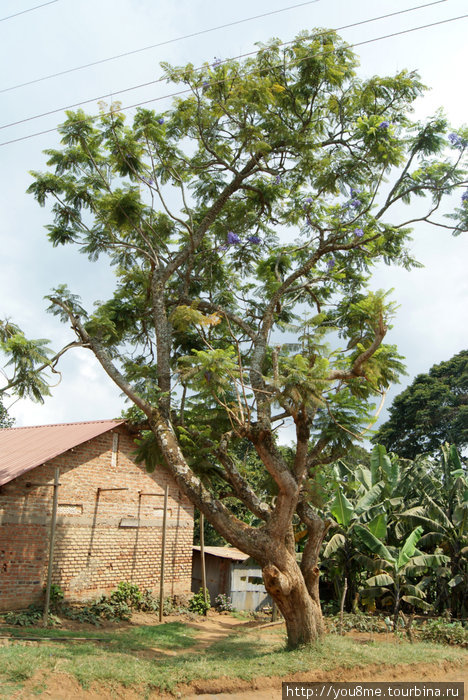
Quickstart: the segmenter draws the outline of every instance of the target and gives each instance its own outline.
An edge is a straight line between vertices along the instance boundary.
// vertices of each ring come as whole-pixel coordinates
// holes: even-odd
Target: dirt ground
[[[188,686],[179,688],[176,697],[188,700],[275,700],[281,698],[281,685],[283,681],[299,682],[322,681],[341,682],[348,681],[464,681],[466,691],[468,687],[468,654],[466,661],[461,667],[448,663],[435,667],[431,664],[403,665],[397,667],[381,665],[352,669],[337,668],[330,672],[308,671],[286,677],[261,677],[248,682],[240,679],[222,678],[195,681]],[[175,696],[162,696],[157,693],[143,696],[137,690],[127,689],[115,690],[100,686],[94,686],[85,691],[74,678],[62,673],[46,676],[41,672],[33,675],[19,693],[13,695],[14,700],[29,700],[38,696],[33,690],[40,684],[47,686],[40,696],[52,700],[139,700],[143,697],[153,700],[164,697],[168,699]],[[229,616],[210,613],[209,617],[198,620],[183,620],[179,617],[164,617],[164,621],[183,621],[197,630],[197,641],[194,646],[182,650],[152,649],[155,658],[162,655],[173,656],[179,654],[196,653],[229,635],[236,628],[257,627],[257,632],[262,622],[246,622]],[[155,615],[140,614],[134,616],[131,623],[109,623],[106,628],[125,629],[130,625],[155,624]],[[372,639],[386,638],[386,634],[352,633],[353,638],[363,643]],[[70,623],[63,626],[78,632],[90,626],[76,623]],[[266,634],[271,626],[264,626]]]

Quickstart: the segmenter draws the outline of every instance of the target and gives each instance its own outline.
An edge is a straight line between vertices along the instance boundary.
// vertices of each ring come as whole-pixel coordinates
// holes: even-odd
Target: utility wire
[[[65,111],[79,106],[97,102],[110,97],[110,92],[106,94],[80,101],[76,103],[72,104],[18,120],[4,125],[0,125],[0,130],[14,126]],[[318,32],[317,36],[324,36],[331,33],[359,26],[395,16],[404,14],[446,1],[447,0],[436,0],[436,2],[425,4],[379,16],[360,21],[350,24],[341,26],[333,30],[326,30]],[[113,91],[111,95],[119,95],[162,82],[166,79],[162,76],[161,78],[119,90]],[[257,54],[260,50],[255,51],[239,55],[232,58],[220,61],[220,64],[225,63],[230,60],[236,60]],[[282,47],[287,45],[294,42],[283,42]],[[195,70],[199,71],[204,68],[200,66]]]
[[[48,5],[58,2],[58,0],[50,0],[50,1],[42,4],[19,12],[2,18],[0,18],[0,22],[2,22],[11,19],[20,15],[28,13],[37,9],[39,9]]]
[[[276,10],[257,15],[199,31],[171,39],[152,45],[147,46],[78,66],[48,75],[6,88],[0,89],[0,93],[7,92],[74,72],[125,57],[177,42],[190,38],[199,36],[225,28],[237,25],[257,19],[263,18],[315,3],[321,0],[308,0],[308,1]],[[438,0],[441,2],[446,0]],[[52,0],[55,2],[59,0]]]
[[[404,30],[362,41],[351,44],[346,44],[347,48],[354,48],[418,31],[436,26],[445,24],[463,19],[468,18],[468,14],[463,15]],[[127,111],[134,108],[151,103],[157,102],[192,92],[191,87],[183,90],[178,91],[122,107],[119,111]],[[0,147],[14,143],[23,141],[37,136],[57,132],[57,127],[52,128],[0,143]],[[103,115],[92,116],[85,119],[74,121],[77,123],[98,119],[102,116],[110,115],[113,111],[109,111]],[[224,78],[219,80],[211,81],[210,85],[218,84],[224,82]],[[254,55],[261,50],[248,53],[239,57],[244,57]],[[323,52],[321,55],[326,55],[335,51],[335,49]],[[308,58],[308,56],[297,60],[298,63]],[[285,46],[294,42],[284,42],[281,46]]]

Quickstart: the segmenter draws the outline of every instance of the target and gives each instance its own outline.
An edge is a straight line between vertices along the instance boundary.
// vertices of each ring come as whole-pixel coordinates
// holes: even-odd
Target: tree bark
[[[323,633],[324,629],[320,604],[311,597],[307,588],[302,572],[293,555],[286,553],[290,556],[283,557],[281,569],[271,562],[263,566],[263,576],[266,589],[271,596],[281,612],[285,620],[289,647],[294,648],[317,641]]]

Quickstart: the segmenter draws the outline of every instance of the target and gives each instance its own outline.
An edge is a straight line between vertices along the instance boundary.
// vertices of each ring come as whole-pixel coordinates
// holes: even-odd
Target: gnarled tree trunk
[[[286,624],[289,647],[293,648],[316,641],[323,633],[324,629],[320,603],[313,599],[309,593],[301,570],[294,557],[290,555],[290,560],[280,569],[274,564],[268,564],[263,567],[263,576],[266,589],[277,605],[283,615]]]

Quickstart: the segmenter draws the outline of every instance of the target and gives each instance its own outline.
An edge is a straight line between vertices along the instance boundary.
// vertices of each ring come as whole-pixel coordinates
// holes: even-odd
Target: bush
[[[385,624],[381,618],[364,614],[365,613],[343,613],[343,631],[345,632],[353,630],[363,632],[381,632],[386,630]],[[338,614],[326,618],[330,633],[339,634],[341,629],[340,622],[340,615]]]
[[[206,588],[206,594],[207,600],[205,603],[204,593],[202,588],[200,588],[199,592],[193,595],[189,602],[188,607],[189,611],[196,613],[200,615],[204,615],[211,607],[209,594]]]
[[[235,610],[232,604],[231,598],[225,594],[220,594],[216,596],[214,606],[218,612],[226,611],[231,612]]]
[[[129,608],[140,609],[140,605],[142,601],[142,594],[138,586],[125,581],[119,583],[117,589],[111,593],[110,598],[111,603],[116,605],[123,604],[127,605]]]
[[[468,647],[468,631],[461,622],[457,621],[450,622],[443,619],[440,618],[427,621],[422,627],[418,629],[418,635],[419,639],[451,645],[459,645],[463,647]]]
[[[42,607],[32,604],[26,610],[20,611],[13,611],[7,612],[4,616],[5,623],[10,625],[25,626],[34,626],[42,621],[43,613]],[[60,625],[60,620],[56,615],[49,613],[48,618],[48,626],[54,627]]]

